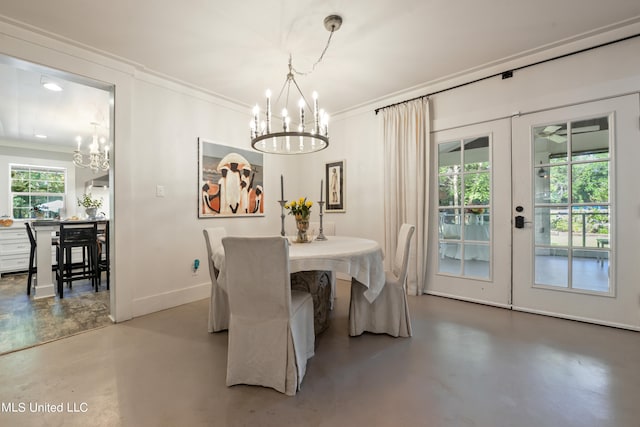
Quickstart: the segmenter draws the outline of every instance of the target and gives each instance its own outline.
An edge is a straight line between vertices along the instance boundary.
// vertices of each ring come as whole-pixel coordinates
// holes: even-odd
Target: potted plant
[[[87,216],[91,219],[96,217],[97,208],[101,207],[103,203],[102,198],[98,199],[92,197],[91,193],[86,193],[77,199],[78,203],[78,206],[84,207],[86,212]]]

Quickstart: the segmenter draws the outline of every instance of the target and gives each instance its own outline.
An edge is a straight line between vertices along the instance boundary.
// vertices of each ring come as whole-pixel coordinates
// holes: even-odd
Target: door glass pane
[[[483,208],[473,209],[473,210],[480,213],[467,213],[465,216],[464,240],[469,241],[482,241],[487,242],[490,240],[489,219],[489,210],[484,210]],[[467,210],[471,212],[471,209]]]
[[[461,141],[446,142],[438,145],[438,156],[439,174],[444,174],[458,172],[460,171],[461,163]]]
[[[486,136],[470,139],[464,140],[464,172],[484,170],[488,170],[490,157],[489,156],[489,138]]]
[[[575,203],[606,203],[609,199],[609,161],[599,161],[573,165],[572,168],[572,201]]]
[[[464,184],[465,206],[476,206],[480,205],[485,206],[489,204],[490,190],[490,173],[468,173],[464,175]]]
[[[491,189],[490,136],[481,136],[443,143],[438,145],[439,221],[439,261],[438,272],[476,278],[490,278],[491,229],[490,224]]]
[[[462,261],[459,254],[461,253],[461,245],[457,243],[440,242],[440,254],[438,266],[438,272],[441,273],[456,275],[461,275],[462,267]]]
[[[568,182],[567,165],[540,165],[536,172],[535,183],[535,195],[537,203],[567,203],[568,199],[568,192],[569,186]]]
[[[608,252],[604,251],[596,251],[574,250],[572,258],[572,288],[590,291],[601,292],[609,292],[609,283]]]
[[[602,239],[608,241],[610,224],[609,214],[607,206],[580,206],[572,208],[573,247],[580,247],[597,248],[602,247]]]
[[[535,244],[543,246],[568,246],[568,213],[565,209],[561,209],[554,207],[543,207],[535,209]]]
[[[565,162],[567,159],[567,123],[556,123],[558,124],[545,125],[533,128],[534,149],[535,159],[537,164],[541,159],[545,163],[550,163]]]
[[[611,256],[610,233],[611,210],[610,201],[610,148],[609,117],[605,116],[572,122],[534,127],[535,162],[532,169],[535,194],[535,284],[598,292],[609,292],[608,266]]]
[[[535,254],[535,283],[538,285],[561,287],[566,288],[568,283],[568,252],[566,249],[548,248],[536,248]]]
[[[459,174],[453,175],[444,175],[439,177],[439,206],[455,206],[459,205],[462,199],[461,186],[461,178]]]
[[[579,121],[571,123],[571,134],[572,140],[571,145],[572,159],[575,161],[586,160],[605,159],[609,159],[609,129],[607,116],[593,119]]]
[[[445,209],[440,211],[440,215],[439,234],[440,239],[453,240],[457,240],[461,239],[462,233],[462,222],[460,218],[459,211],[458,209]]]
[[[488,261],[489,253],[489,245],[469,244],[465,244],[464,247],[465,254],[464,271],[464,276],[488,279],[490,276],[490,271],[489,269],[490,265]]]

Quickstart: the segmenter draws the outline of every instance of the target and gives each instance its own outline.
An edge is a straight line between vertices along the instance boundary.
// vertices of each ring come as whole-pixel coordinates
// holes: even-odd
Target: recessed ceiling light
[[[57,83],[46,76],[41,76],[41,85],[45,88],[51,91],[58,92],[59,92],[63,90],[61,86]]]
[[[34,137],[41,139],[46,139],[47,137],[47,135],[41,134],[34,134]]]
[[[62,87],[57,84],[58,83],[50,82],[46,82],[48,83],[44,83],[43,86],[44,87],[49,90],[56,92],[62,91]]]

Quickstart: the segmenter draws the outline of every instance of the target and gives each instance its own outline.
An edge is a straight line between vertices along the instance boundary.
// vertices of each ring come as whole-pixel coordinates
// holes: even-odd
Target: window
[[[44,167],[10,164],[10,195],[14,218],[18,219],[35,217],[36,211],[42,212],[44,218],[54,218],[58,213],[60,208],[64,208],[66,180],[66,168]]]

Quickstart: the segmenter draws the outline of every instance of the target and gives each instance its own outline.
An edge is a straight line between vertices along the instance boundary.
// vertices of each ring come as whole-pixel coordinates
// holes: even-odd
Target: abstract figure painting
[[[199,218],[219,217],[264,216],[264,190],[263,183],[264,175],[262,154],[219,144],[199,138],[198,192],[199,196],[198,209]]]
[[[346,212],[346,206],[345,201],[346,187],[345,160],[327,163],[326,162],[325,179],[327,183],[326,190],[326,212]]]

